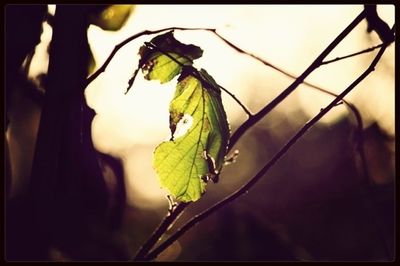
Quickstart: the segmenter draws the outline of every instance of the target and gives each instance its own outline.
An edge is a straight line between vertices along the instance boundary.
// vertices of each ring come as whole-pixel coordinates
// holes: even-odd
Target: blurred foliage
[[[93,73],[96,69],[96,62],[94,58],[93,53],[91,49],[89,49],[89,55],[88,72],[87,70],[88,74],[89,74]]]
[[[102,5],[104,6],[99,5],[100,7],[89,15],[90,23],[96,25],[104,30],[111,31],[116,31],[122,28],[125,24],[132,12],[134,11],[135,7],[134,5]]]
[[[40,35],[42,31],[42,21],[44,20],[47,9],[47,5],[7,5],[5,8],[5,17],[6,21],[5,25],[6,53],[7,57],[6,64],[7,75],[10,71],[14,71],[21,66],[23,61],[28,54],[32,52],[40,40]]]

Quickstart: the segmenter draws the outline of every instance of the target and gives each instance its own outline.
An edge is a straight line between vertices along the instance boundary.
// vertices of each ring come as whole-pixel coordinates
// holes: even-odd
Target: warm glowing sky
[[[362,10],[362,5],[324,5],[318,6],[306,5],[302,6],[288,5],[277,6],[267,5],[211,5],[138,5],[124,27],[119,32],[106,32],[95,26],[89,28],[88,37],[98,67],[104,61],[117,43],[138,32],[148,29],[158,29],[171,26],[216,28],[219,33],[240,47],[296,75],[300,74],[319,54]],[[135,41],[120,50],[105,72],[87,88],[86,94],[88,103],[97,113],[93,126],[93,136],[96,147],[105,152],[110,152],[125,157],[129,187],[137,198],[164,200],[151,164],[153,150],[156,145],[167,138],[169,134],[168,119],[168,104],[174,90],[174,81],[162,86],[155,82],[144,81],[139,74],[131,91],[124,95],[128,80],[137,66],[137,51],[141,44],[152,37],[146,36]],[[245,56],[234,51],[208,32],[178,32],[174,34],[180,41],[200,46],[204,51],[203,57],[195,62],[195,66],[204,68],[223,86],[229,89],[255,112],[290,84],[290,80]],[[378,120],[381,126],[390,133],[394,135],[394,44],[387,51],[382,62],[378,66],[376,72],[361,83],[347,99],[351,100],[359,107],[366,122]],[[367,66],[374,53],[331,64],[318,69],[306,80],[338,94],[345,89]],[[365,49],[381,42],[373,32],[369,43],[366,33],[366,23],[364,20],[328,57],[332,58]],[[292,103],[293,108],[301,106],[311,118],[333,98],[302,86],[285,101]],[[223,99],[229,120],[239,123],[245,118],[240,109],[224,94]],[[394,5],[377,6],[379,14],[391,27],[394,22]],[[334,110],[322,121],[326,123],[335,121],[339,116],[349,114],[345,106]],[[286,104],[280,111],[290,114],[290,105]],[[143,195],[137,194],[146,191]]]

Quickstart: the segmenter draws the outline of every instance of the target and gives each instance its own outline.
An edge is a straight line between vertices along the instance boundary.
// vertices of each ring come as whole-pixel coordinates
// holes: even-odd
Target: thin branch
[[[221,89],[229,95],[232,99],[236,101],[236,103],[238,103],[246,114],[247,114],[249,118],[253,116],[252,112],[243,104],[241,102],[237,97],[228,90],[220,85],[218,84],[217,84],[220,89]]]
[[[102,73],[104,72],[111,61],[117,52],[123,47],[130,42],[141,36],[146,35],[150,35],[160,33],[165,31],[174,30],[181,30],[185,31],[190,30],[213,30],[215,29],[203,28],[194,28],[174,27],[170,27],[166,28],[152,31],[150,30],[145,30],[134,35],[126,39],[120,43],[116,45],[111,53],[101,67],[95,72],[92,75],[88,77],[86,81],[85,86],[86,87]]]
[[[261,58],[253,54],[248,52],[237,46],[218,33],[217,34],[216,30],[208,30],[211,32],[227,44],[227,45],[235,50],[240,53],[244,54],[253,58],[267,66],[268,66],[278,71],[279,72],[284,74],[289,77],[296,79],[297,77],[272,64]]]
[[[285,75],[291,78],[295,79],[298,77],[292,74],[291,74],[285,70],[274,65],[265,60],[258,56],[248,52],[237,46],[218,33],[214,30],[207,30],[211,32],[223,41],[229,46],[238,52],[246,55],[262,63],[267,66],[272,68]],[[344,59],[355,56],[361,54],[370,52],[376,49],[382,47],[383,43],[380,44],[375,46],[352,54],[326,61],[322,62],[321,65],[323,65],[335,62]],[[304,84],[312,87],[316,87],[313,85],[305,81],[303,81]]]
[[[364,50],[347,55],[346,56],[338,57],[334,59],[325,61],[320,64],[323,65],[335,62],[352,57],[362,54],[367,53],[373,51],[378,48],[382,47],[384,44],[385,43],[381,43],[381,44],[374,46]]]
[[[285,70],[270,63],[258,56],[253,54],[246,51],[234,44],[218,33],[214,30],[209,30],[214,34],[223,41],[230,47],[242,54],[246,55],[279,72],[293,79],[297,79],[297,76],[294,75]],[[343,101],[353,113],[357,123],[357,129],[359,137],[357,144],[357,149],[360,153],[360,155],[363,165],[366,165],[365,160],[365,156],[363,146],[363,140],[362,136],[363,126],[362,119],[359,111],[354,105],[347,101],[343,99]],[[332,60],[328,61],[324,61],[321,65],[329,63],[360,54],[369,52],[374,50],[382,46],[384,44],[380,44],[373,47],[353,54]],[[338,95],[320,87],[304,80],[302,83],[312,88],[327,94],[337,97]]]
[[[364,148],[363,127],[363,123],[361,115],[359,111],[355,105],[343,99],[341,103],[345,104],[353,114],[355,118],[357,126],[356,129],[356,135],[355,139],[356,143],[356,149],[359,154],[361,163],[361,167],[363,170],[363,174],[367,180],[368,176],[368,171],[365,152]],[[223,41],[230,47],[240,53],[248,56],[260,62],[265,65],[274,69],[288,77],[296,79],[297,77],[285,70],[270,63],[258,56],[248,52],[237,46],[215,31],[210,31]],[[321,65],[331,63],[347,58],[372,51],[380,47],[384,44],[379,44],[379,45],[345,56],[341,57],[321,63]],[[312,88],[335,97],[339,96],[338,95],[320,87],[306,81],[302,83]]]
[[[383,45],[370,65],[356,80],[328,105],[324,108],[313,118],[304,125],[272,158],[254,177],[239,189],[224,199],[198,215],[189,220],[187,223],[160,245],[146,256],[146,260],[153,260],[163,251],[187,231],[208,216],[222,207],[225,206],[241,196],[257,183],[268,171],[283,155],[287,153],[290,148],[314,125],[333,108],[351,91],[374,70],[376,65],[383,54],[386,48],[390,44]]]
[[[146,242],[139,250],[136,255],[133,259],[134,261],[138,261],[143,260],[145,256],[151,249],[159,240],[162,235],[166,232],[173,221],[175,221],[184,210],[188,204],[189,203],[180,203],[180,204],[176,206],[176,208],[171,211],[164,219],[160,224],[157,229],[153,232],[150,238]]]
[[[233,94],[228,90],[217,83],[216,84],[217,86],[224,91],[234,100],[240,105],[243,110],[248,116],[249,118],[253,116],[253,115],[249,109]],[[146,45],[148,45],[152,48],[157,50],[168,57],[175,62],[181,66],[185,66],[184,64],[180,62],[170,54],[162,49],[151,43],[146,43]],[[197,71],[194,67],[191,72],[192,75],[199,80],[204,84],[207,84],[210,88],[214,87],[212,84],[200,76]]]
[[[364,178],[368,180],[368,170],[365,152],[364,147],[363,128],[363,124],[361,115],[359,111],[355,105],[343,99],[343,101],[338,103],[339,104],[345,103],[350,110],[353,114],[355,118],[357,124],[355,142],[356,140],[356,150],[359,154],[361,163],[361,167],[363,171]],[[270,67],[285,75],[294,79],[297,77],[288,72],[268,62],[261,58],[242,49],[231,42],[219,34],[215,31],[211,31],[222,40],[229,46],[238,52],[247,55],[269,67]],[[332,60],[324,61],[321,65],[327,64],[339,61],[348,58],[373,51],[383,46],[384,42],[380,44],[375,46],[364,50],[341,57],[338,57]],[[319,91],[326,93],[335,97],[339,96],[338,95],[313,84],[305,81],[302,83],[308,86]],[[385,240],[383,238],[381,233],[379,236],[382,240],[384,244],[385,250],[390,258],[390,253]],[[372,194],[370,190],[367,195]]]
[[[365,14],[364,9],[327,47],[314,61],[293,83],[273,100],[252,117],[247,120],[235,131],[230,140],[228,150],[231,150],[232,148],[243,134],[251,127],[258,122],[288,96],[304,81],[307,76],[320,66],[324,59],[345,37],[365,18]]]

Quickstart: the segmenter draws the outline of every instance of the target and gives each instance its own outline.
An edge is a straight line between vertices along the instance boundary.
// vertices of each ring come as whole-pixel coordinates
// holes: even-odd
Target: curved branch
[[[146,260],[151,260],[155,258],[163,251],[187,231],[199,222],[217,210],[224,206],[225,206],[241,196],[257,183],[268,171],[296,142],[301,137],[314,125],[333,108],[351,91],[374,70],[376,65],[380,59],[389,43],[386,43],[380,50],[368,68],[348,87],[329,104],[324,108],[313,118],[304,125],[273,157],[270,161],[266,163],[262,169],[242,187],[232,194],[203,212],[197,215],[190,220],[174,234],[146,256]]]
[[[86,79],[85,88],[102,73],[104,72],[111,61],[117,52],[123,47],[127,44],[135,39],[144,35],[148,35],[160,33],[165,31],[174,30],[181,30],[185,31],[190,30],[213,30],[215,29],[203,28],[194,28],[174,27],[167,27],[169,28],[165,28],[157,30],[152,31],[150,30],[145,30],[134,35],[126,39],[120,43],[116,45],[111,53],[101,67],[90,76]]]

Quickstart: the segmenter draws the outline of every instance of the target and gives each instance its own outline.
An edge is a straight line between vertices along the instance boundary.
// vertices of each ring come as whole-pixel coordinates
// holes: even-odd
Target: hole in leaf
[[[176,126],[176,130],[174,134],[174,139],[178,138],[186,134],[191,127],[193,123],[193,118],[192,116],[188,114],[184,114],[184,115],[179,121]]]

